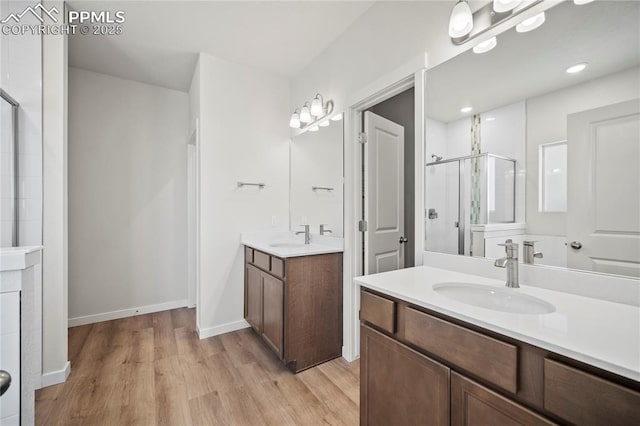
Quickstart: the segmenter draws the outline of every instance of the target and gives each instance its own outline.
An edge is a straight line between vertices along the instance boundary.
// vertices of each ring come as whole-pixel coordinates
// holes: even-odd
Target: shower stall
[[[455,254],[473,255],[471,225],[515,223],[516,191],[516,160],[487,152],[479,154],[435,161],[426,164],[425,177],[425,216],[426,246],[427,250]]]
[[[18,240],[18,225],[17,208],[18,186],[17,135],[18,103],[8,94],[0,88],[0,247],[8,247],[17,246]]]

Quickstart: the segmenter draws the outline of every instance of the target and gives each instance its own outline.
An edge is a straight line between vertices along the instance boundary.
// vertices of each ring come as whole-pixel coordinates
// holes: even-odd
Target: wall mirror
[[[512,29],[498,36],[496,48],[481,55],[468,51],[427,72],[426,94],[425,201],[425,250],[495,259],[504,255],[504,248],[496,245],[510,239],[519,244],[520,262],[636,277],[640,277],[640,70],[640,3],[632,1],[614,2],[594,2],[580,6],[564,1],[546,12],[546,23],[533,31],[522,33]]]
[[[325,230],[331,231],[326,236],[343,237],[343,125],[342,114],[334,114],[333,119],[324,121],[323,126],[317,126],[317,131],[307,131],[292,138],[290,146],[290,222],[292,231],[300,231],[302,225],[310,225],[311,233],[319,233],[321,224]]]
[[[5,92],[0,89],[0,213],[0,247],[9,247],[17,245],[18,232],[17,201],[17,133],[18,103]]]

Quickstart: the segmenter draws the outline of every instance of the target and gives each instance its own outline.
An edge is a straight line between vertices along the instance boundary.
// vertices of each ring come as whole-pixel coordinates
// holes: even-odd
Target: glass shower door
[[[9,247],[17,245],[17,217],[16,213],[17,209],[16,200],[17,196],[16,191],[17,187],[16,146],[16,136],[15,132],[17,116],[17,103],[10,97],[1,91],[0,102],[0,247]]]
[[[452,254],[459,254],[459,227],[465,225],[460,222],[461,212],[460,197],[461,189],[460,185],[461,165],[458,161],[439,164],[432,164],[426,168],[425,202],[426,210],[425,220],[426,242],[426,250]]]

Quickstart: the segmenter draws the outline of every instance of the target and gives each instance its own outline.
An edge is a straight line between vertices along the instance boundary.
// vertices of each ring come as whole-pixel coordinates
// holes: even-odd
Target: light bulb
[[[588,64],[586,63],[580,63],[567,68],[566,71],[567,73],[572,74],[578,73],[582,71],[586,68]]]
[[[300,122],[304,123],[308,123],[312,121],[311,115],[309,109],[306,105],[302,107],[302,108],[300,112],[300,117],[299,115]]]
[[[332,122],[333,121],[337,121],[342,120],[343,116],[342,113],[338,113],[331,117]]]
[[[516,32],[523,33],[531,31],[539,27],[544,23],[546,18],[544,12],[541,13],[530,18],[526,19],[520,23],[516,27]]]
[[[493,0],[493,10],[498,13],[503,13],[511,10],[518,6],[521,2],[523,0]]]
[[[459,0],[452,10],[449,23],[449,37],[456,38],[462,37],[470,33],[473,27],[473,16],[470,8],[468,4],[465,0]]]
[[[496,37],[493,37],[473,47],[473,52],[477,54],[485,53],[493,49],[497,45],[497,41]]]
[[[319,131],[319,129],[318,125],[316,125],[312,127],[308,130],[311,132],[315,132]]]
[[[291,116],[289,126],[292,128],[300,128],[300,117],[297,109]]]
[[[318,117],[324,114],[324,108],[321,94],[317,94],[315,98],[313,100],[311,104],[310,111],[311,115]]]
[[[330,125],[330,121],[329,120],[325,120],[321,122],[318,125],[321,127],[326,127]]]
[[[579,5],[584,5],[590,3],[595,0],[574,0],[574,4]]]

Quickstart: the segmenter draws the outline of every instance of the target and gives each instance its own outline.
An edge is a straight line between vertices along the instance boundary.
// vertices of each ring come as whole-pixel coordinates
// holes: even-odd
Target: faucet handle
[[[518,254],[519,244],[517,243],[513,243],[511,239],[509,239],[504,242],[506,243],[500,243],[496,245],[505,247],[505,252],[508,258],[513,259],[518,259]]]

